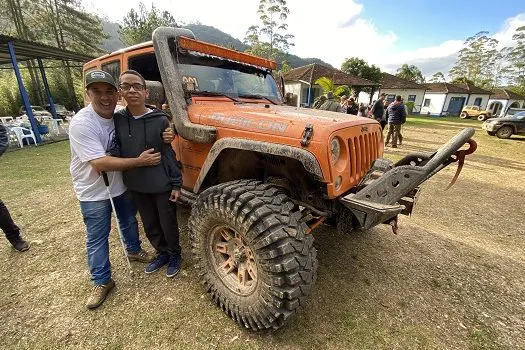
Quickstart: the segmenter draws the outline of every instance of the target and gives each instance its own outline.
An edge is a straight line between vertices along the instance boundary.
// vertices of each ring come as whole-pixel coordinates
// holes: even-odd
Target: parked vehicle
[[[67,110],[65,106],[60,104],[54,104],[57,117],[59,117],[64,120],[67,118],[65,117],[72,117],[74,114],[74,112]],[[51,106],[48,104],[47,104],[44,106],[47,111],[51,113]]]
[[[525,111],[525,108],[508,108],[504,115],[504,117],[511,116],[515,115],[516,113]]]
[[[461,115],[460,113],[460,118],[465,119],[469,119],[473,117],[480,121],[484,121],[492,116],[491,112],[486,110],[481,109],[479,106],[465,106],[462,110]]]
[[[205,291],[217,305],[241,325],[255,330],[281,327],[304,303],[314,284],[317,267],[316,253],[311,232],[322,223],[331,224],[343,233],[355,228],[368,229],[382,223],[389,224],[396,233],[398,214],[411,214],[420,184],[457,159],[459,149],[467,142],[474,150],[473,128],[465,129],[436,152],[410,154],[395,163],[383,158],[383,134],[379,123],[373,119],[333,112],[287,106],[283,102],[284,91],[280,90],[272,74],[276,62],[195,40],[192,32],[186,29],[161,27],[153,32],[153,41],[126,48],[84,64],[84,73],[94,69],[103,69],[117,76],[122,70],[131,69],[141,72],[147,81],[150,103],[159,106],[168,102],[177,136],[172,145],[182,166],[183,184],[181,200],[192,206],[188,227],[196,269]]]
[[[41,106],[36,105],[32,105],[31,107],[32,111],[34,117],[43,117],[41,116],[51,117],[52,115]],[[26,114],[26,110],[25,106],[21,106],[19,110],[19,115],[21,116],[25,114]]]
[[[489,135],[504,139],[510,138],[513,135],[525,135],[525,111],[521,111],[509,116],[489,119],[483,123],[482,128],[484,130],[486,130]]]

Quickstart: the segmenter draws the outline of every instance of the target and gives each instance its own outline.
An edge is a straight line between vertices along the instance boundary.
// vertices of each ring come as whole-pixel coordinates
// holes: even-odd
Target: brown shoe
[[[141,249],[142,250],[136,253],[128,253],[128,258],[132,261],[136,261],[144,263],[148,263],[152,262],[155,258],[155,256],[151,254],[146,251]]]
[[[115,282],[111,279],[107,284],[101,285],[95,285],[92,290],[92,293],[87,302],[86,307],[89,309],[94,309],[100,306],[104,301],[109,293],[115,286]]]

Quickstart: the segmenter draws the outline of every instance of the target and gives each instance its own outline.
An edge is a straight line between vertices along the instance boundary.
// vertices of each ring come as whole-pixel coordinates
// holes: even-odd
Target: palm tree
[[[397,71],[396,76],[403,79],[415,82],[420,84],[425,82],[425,80],[422,74],[422,73],[418,67],[414,65],[403,64],[402,67],[398,68]]]
[[[347,86],[335,86],[333,82],[330,78],[326,77],[321,77],[314,82],[314,84],[318,85],[322,88],[323,92],[323,94],[327,94],[328,92],[332,92],[335,96],[339,96],[339,97],[344,95],[349,96],[351,92],[351,89]]]

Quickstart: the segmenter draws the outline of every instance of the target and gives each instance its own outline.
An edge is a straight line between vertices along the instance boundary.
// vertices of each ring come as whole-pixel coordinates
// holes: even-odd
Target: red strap
[[[469,146],[469,148],[465,150],[459,150],[454,154],[455,158],[454,158],[453,162],[458,162],[458,165],[457,170],[453,178],[449,184],[445,189],[445,191],[449,189],[454,185],[460,174],[463,166],[466,155],[472,154],[477,148],[477,144],[474,140],[470,139],[468,142]]]

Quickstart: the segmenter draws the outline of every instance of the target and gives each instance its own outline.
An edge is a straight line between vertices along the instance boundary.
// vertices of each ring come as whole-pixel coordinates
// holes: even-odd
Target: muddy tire
[[[512,127],[508,126],[501,126],[496,132],[496,136],[499,138],[503,139],[507,139],[511,137],[513,133],[513,131]]]
[[[490,136],[495,136],[496,135],[495,132],[487,131],[487,134]]]
[[[461,112],[460,116],[458,116],[462,119],[470,119],[470,116],[465,112]]]
[[[477,118],[478,121],[484,121],[488,119],[487,115],[485,114],[480,114]]]
[[[279,189],[271,185],[252,180],[242,180],[225,183],[208,189],[199,195],[193,207],[189,221],[190,237],[194,259],[205,290],[210,297],[226,314],[245,327],[255,330],[272,328],[277,329],[304,304],[315,280],[317,266],[316,251],[313,245],[313,237],[307,233],[307,225],[300,220],[301,214],[295,204]]]

